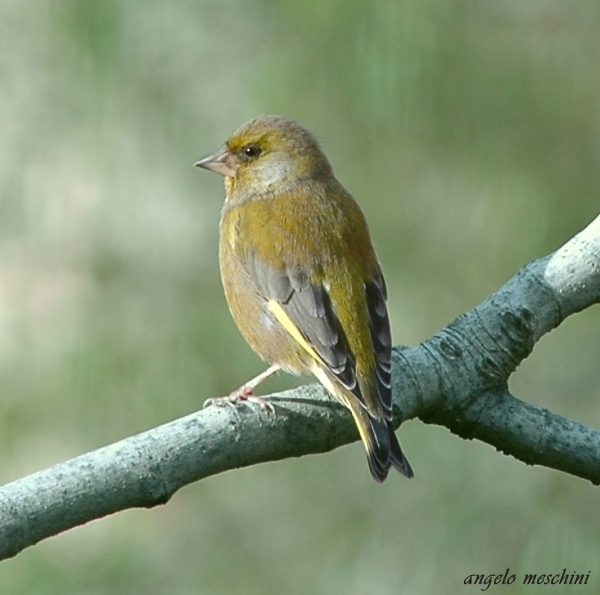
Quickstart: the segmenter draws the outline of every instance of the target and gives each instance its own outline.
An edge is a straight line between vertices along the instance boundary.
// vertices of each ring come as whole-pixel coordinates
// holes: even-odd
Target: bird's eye
[[[252,159],[257,157],[261,154],[261,150],[257,145],[251,144],[244,147],[243,146],[242,152],[243,156],[248,159]]]

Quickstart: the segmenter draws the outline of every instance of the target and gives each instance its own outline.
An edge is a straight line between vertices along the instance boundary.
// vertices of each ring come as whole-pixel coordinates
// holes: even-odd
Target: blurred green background
[[[364,208],[387,276],[395,343],[417,344],[495,290],[529,260],[554,250],[599,214],[600,165],[600,5],[590,0],[497,0],[493,3],[435,0],[171,1],[0,0],[0,482],[4,483],[193,411],[207,398],[228,393],[263,367],[233,327],[222,293],[217,264],[218,218],[224,194],[220,178],[192,168],[193,161],[218,147],[243,121],[262,113],[277,113],[299,120],[318,135],[339,177]],[[229,472],[186,487],[161,509],[124,512],[46,541],[0,565],[1,594],[364,594],[426,594],[480,592],[462,582],[471,573],[591,571],[589,585],[571,592],[596,593],[600,587],[600,496],[596,487],[556,471],[527,467],[479,442],[465,442],[441,428],[412,421],[401,427],[401,440],[417,476],[411,483],[394,474],[382,487],[372,481],[359,443],[332,453]],[[515,395],[595,427],[600,426],[600,311],[593,309],[572,318],[540,343],[510,381]],[[519,580],[501,593],[547,593],[547,587],[518,587]],[[265,391],[292,386],[298,380],[282,377],[266,385]]]

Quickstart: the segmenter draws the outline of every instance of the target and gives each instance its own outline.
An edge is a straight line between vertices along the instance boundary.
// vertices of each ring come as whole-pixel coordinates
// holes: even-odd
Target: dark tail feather
[[[383,482],[387,477],[390,467],[393,467],[408,478],[412,478],[414,474],[411,467],[402,451],[391,422],[372,418],[361,404],[357,403],[351,409],[359,430],[362,439],[365,446],[370,471],[376,482]]]
[[[387,425],[390,445],[390,462],[394,468],[409,479],[414,477],[414,473],[408,461],[402,451],[391,421],[387,421]]]

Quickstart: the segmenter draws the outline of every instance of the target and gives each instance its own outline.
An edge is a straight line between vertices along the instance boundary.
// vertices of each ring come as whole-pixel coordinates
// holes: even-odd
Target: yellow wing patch
[[[280,303],[275,300],[268,300],[268,306],[276,318],[285,329],[304,350],[310,355],[313,360],[313,364],[309,369],[334,398],[350,410],[359,431],[360,436],[368,451],[372,452],[369,435],[365,427],[365,422],[352,406],[352,401],[346,395],[342,387],[336,387],[334,383],[327,374],[321,362],[321,359],[313,347],[309,344],[300,331],[285,312]],[[363,405],[357,402],[359,407]]]
[[[313,347],[309,344],[300,331],[285,312],[279,302],[275,300],[269,300],[268,305],[278,321],[301,347],[310,355],[313,360],[313,365],[309,368],[313,374],[330,393],[335,398],[351,410],[348,401],[343,394],[341,388],[336,387],[334,383],[325,371],[320,357]]]
[[[285,312],[279,302],[275,300],[269,300],[268,305],[278,321],[294,339],[311,357],[317,361],[320,361],[320,357],[312,346],[309,344],[300,331]]]

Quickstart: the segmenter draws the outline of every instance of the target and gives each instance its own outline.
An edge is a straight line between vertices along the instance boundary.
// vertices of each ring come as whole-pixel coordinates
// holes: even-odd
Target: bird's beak
[[[225,145],[218,151],[212,154],[208,155],[197,161],[194,165],[214,172],[226,177],[234,177],[236,173],[238,165],[235,159]]]

